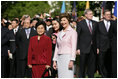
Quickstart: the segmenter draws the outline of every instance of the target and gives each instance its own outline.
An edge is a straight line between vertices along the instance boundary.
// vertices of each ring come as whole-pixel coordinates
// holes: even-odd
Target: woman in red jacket
[[[51,39],[47,36],[44,35],[45,29],[46,29],[46,25],[42,20],[40,23],[39,21],[36,25],[36,30],[38,34],[38,35],[31,38],[30,41],[28,52],[28,64],[29,68],[32,68],[32,77],[35,78],[41,78],[42,75],[45,69],[46,68],[50,67],[51,63],[52,49],[52,44]]]

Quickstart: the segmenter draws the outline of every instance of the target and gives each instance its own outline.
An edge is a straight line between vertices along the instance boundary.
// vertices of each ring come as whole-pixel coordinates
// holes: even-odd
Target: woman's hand
[[[80,55],[80,51],[79,48],[76,52],[77,55]]]
[[[53,34],[52,36],[52,43],[55,44],[56,44],[56,38]]]
[[[99,54],[99,49],[97,47],[97,54]]]
[[[32,68],[32,65],[28,65],[29,68]]]
[[[57,64],[55,60],[53,63],[53,67],[56,71],[57,67]]]
[[[70,60],[68,68],[71,69],[73,68],[73,62],[74,61]]]
[[[45,66],[47,70],[49,68],[51,67],[48,65]]]

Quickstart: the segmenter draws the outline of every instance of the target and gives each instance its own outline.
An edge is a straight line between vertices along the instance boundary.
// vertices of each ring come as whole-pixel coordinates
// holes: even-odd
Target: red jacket
[[[51,40],[48,36],[42,35],[40,38],[39,42],[38,40],[38,36],[35,36],[30,39],[29,47],[28,52],[28,65],[36,64],[45,65],[51,65],[51,61],[52,51],[52,44]]]

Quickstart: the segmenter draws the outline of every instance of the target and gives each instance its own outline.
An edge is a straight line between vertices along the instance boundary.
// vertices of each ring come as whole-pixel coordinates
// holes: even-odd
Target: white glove
[[[13,59],[12,54],[12,52],[11,54],[9,49],[8,51],[8,55],[10,59]]]
[[[11,59],[13,59],[12,54],[11,52],[9,55],[10,60]]]

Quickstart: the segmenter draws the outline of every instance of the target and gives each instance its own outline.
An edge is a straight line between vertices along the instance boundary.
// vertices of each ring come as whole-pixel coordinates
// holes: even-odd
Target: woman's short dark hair
[[[58,18],[55,17],[55,19],[54,17],[52,21],[57,21],[59,24],[59,30],[60,32],[63,28]],[[54,32],[54,29],[53,30]]]
[[[38,18],[33,18],[30,22],[31,24],[35,19],[37,22],[40,21]]]
[[[60,22],[62,18],[68,18],[66,19],[70,22],[71,17],[69,13],[61,13],[59,17]]]
[[[46,30],[46,23],[44,21],[40,21],[36,23],[36,28],[35,26],[36,30],[39,25],[43,25],[45,30]]]

